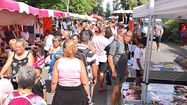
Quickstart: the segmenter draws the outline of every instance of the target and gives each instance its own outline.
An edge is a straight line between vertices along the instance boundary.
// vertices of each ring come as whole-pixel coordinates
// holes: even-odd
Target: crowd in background
[[[105,82],[106,74],[108,74],[108,77],[112,85],[112,99],[111,101],[112,105],[119,105],[120,101],[121,91],[121,85],[125,80],[128,76],[129,72],[127,63],[129,59],[134,59],[133,67],[137,72],[137,77],[134,83],[140,84],[140,78],[143,74],[143,54],[141,49],[145,47],[146,43],[146,39],[141,37],[141,33],[138,32],[137,28],[133,31],[129,31],[129,28],[124,26],[124,24],[117,23],[114,19],[107,21],[101,21],[93,22],[85,21],[81,22],[77,21],[75,22],[71,21],[67,23],[63,23],[62,29],[57,29],[56,25],[53,25],[52,31],[46,30],[40,40],[35,43],[36,47],[30,50],[26,50],[28,43],[23,39],[13,39],[9,40],[9,45],[12,51],[8,53],[6,63],[2,68],[0,72],[0,76],[5,75],[9,77],[13,86],[14,91],[10,90],[6,92],[3,101],[3,105],[7,105],[9,103],[15,103],[16,97],[21,96],[26,96],[33,104],[38,105],[46,105],[46,87],[44,82],[42,79],[41,74],[43,70],[48,70],[48,77],[51,81],[51,91],[53,98],[52,105],[84,105],[93,104],[93,102],[98,100],[92,100],[93,92],[94,88],[101,92],[105,92]],[[98,83],[98,87],[94,87],[96,83]],[[34,96],[28,98],[32,93]]]

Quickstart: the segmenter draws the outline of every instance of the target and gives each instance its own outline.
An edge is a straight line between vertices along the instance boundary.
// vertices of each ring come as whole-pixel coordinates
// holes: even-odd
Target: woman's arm
[[[47,93],[45,89],[43,92],[43,98],[46,102],[47,100],[46,95]]]
[[[32,53],[29,53],[28,58],[28,64],[29,66],[33,66],[34,62],[34,58]]]
[[[0,76],[4,75],[4,74],[9,68],[11,66],[12,60],[14,53],[13,53],[9,54],[9,55],[5,64],[1,70],[0,72]]]
[[[52,74],[52,78],[51,87],[51,92],[54,93],[56,89],[58,81],[58,73],[57,68],[59,60],[58,59],[55,63]]]
[[[84,87],[85,90],[87,94],[87,96],[90,96],[90,92],[89,87],[88,79],[85,67],[84,63],[81,61],[80,60],[81,66],[81,72],[80,76],[81,82]]]

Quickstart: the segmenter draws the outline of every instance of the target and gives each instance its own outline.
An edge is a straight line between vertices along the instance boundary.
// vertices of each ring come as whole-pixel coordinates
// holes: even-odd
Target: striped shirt
[[[84,66],[86,66],[87,74],[89,79],[89,83],[91,83],[93,78],[92,68],[92,64],[96,63],[96,59],[95,55],[93,51],[91,51],[87,45],[83,44],[78,44],[77,46],[78,50],[88,50],[89,49],[89,51],[86,55],[85,53],[86,59],[87,64],[86,62],[87,65]]]

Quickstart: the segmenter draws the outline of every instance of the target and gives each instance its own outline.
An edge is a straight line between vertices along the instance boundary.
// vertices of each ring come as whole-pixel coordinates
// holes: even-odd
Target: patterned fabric
[[[30,52],[28,52],[26,57],[20,60],[16,59],[15,56],[15,52],[14,54],[12,64],[11,63],[12,71],[11,76],[13,76],[14,77],[18,72],[20,68],[21,67],[27,64],[28,62],[28,56]]]
[[[91,83],[93,78],[93,75],[91,65],[95,63],[96,63],[96,58],[93,52],[90,50],[86,55],[87,65],[86,66],[87,74],[89,79],[89,83]],[[85,50],[89,49],[87,45],[82,44],[78,44],[77,47],[79,50]]]
[[[60,49],[56,52],[58,53],[53,53],[50,55],[51,59],[49,71],[49,74],[52,74],[52,71],[56,60],[58,59],[56,58],[63,55],[63,53],[62,49]]]
[[[43,91],[47,91],[46,90],[45,80],[44,82],[41,77],[37,80],[37,82],[32,89],[32,91],[33,93],[38,95],[42,97],[44,97]]]

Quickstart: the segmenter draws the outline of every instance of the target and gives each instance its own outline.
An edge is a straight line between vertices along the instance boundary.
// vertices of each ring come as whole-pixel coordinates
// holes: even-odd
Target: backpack
[[[106,55],[108,56],[109,55],[110,47],[111,44],[110,44],[106,46],[104,50],[106,51]],[[119,40],[115,40],[114,38],[113,42],[116,41],[116,51],[119,49],[120,45],[120,44]]]
[[[86,54],[88,54],[90,50],[90,48],[89,50],[88,48],[84,50],[78,49],[75,55],[75,57],[83,61],[84,65],[87,66],[87,58]]]
[[[10,101],[8,105],[33,105],[31,101],[32,98],[36,96],[38,95],[32,94],[31,94],[27,96],[19,96],[21,95],[17,92],[19,91],[14,91],[13,94],[14,98]]]

